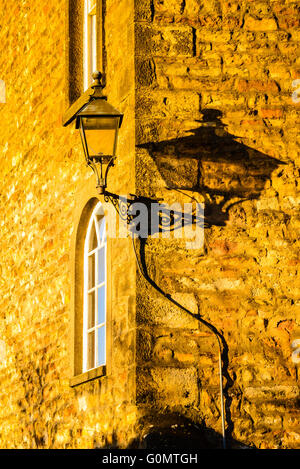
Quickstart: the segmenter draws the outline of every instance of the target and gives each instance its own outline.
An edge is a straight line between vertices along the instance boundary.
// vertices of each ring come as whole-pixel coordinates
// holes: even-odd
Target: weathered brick
[[[266,18],[258,19],[251,16],[246,16],[244,24],[244,28],[251,31],[270,31],[277,30],[278,28],[276,21],[274,18]]]
[[[209,435],[221,432],[217,336],[223,347],[226,416],[230,415],[236,445],[250,445],[259,448],[293,448],[299,446],[296,367],[291,358],[291,343],[299,326],[298,250],[299,208],[299,150],[297,144],[298,104],[292,100],[292,80],[299,78],[299,6],[294,2],[267,2],[175,0],[107,0],[105,18],[105,50],[106,96],[125,115],[119,138],[117,163],[109,174],[109,189],[116,193],[134,192],[166,201],[204,201],[205,244],[202,250],[187,249],[184,239],[148,239],[137,253],[152,280],[147,282],[139,273],[129,239],[112,241],[113,370],[108,379],[93,380],[71,389],[68,339],[70,306],[70,237],[74,228],[75,195],[80,185],[86,186],[90,173],[84,165],[80,140],[76,130],[61,128],[61,117],[68,103],[81,93],[81,47],[74,48],[69,73],[77,75],[72,90],[65,86],[68,45],[65,36],[65,2],[50,0],[44,7],[25,0],[10,7],[2,0],[0,7],[1,33],[1,109],[5,118],[0,133],[1,166],[0,279],[1,295],[0,392],[1,448],[90,448],[116,445],[125,448],[139,438],[135,425],[150,426],[150,414],[174,412],[207,426]],[[75,21],[74,29],[81,30],[80,21]],[[70,13],[77,1],[70,0]]]
[[[237,88],[239,92],[251,92],[274,93],[278,93],[280,89],[280,88],[277,82],[273,80],[239,80],[237,83]]]

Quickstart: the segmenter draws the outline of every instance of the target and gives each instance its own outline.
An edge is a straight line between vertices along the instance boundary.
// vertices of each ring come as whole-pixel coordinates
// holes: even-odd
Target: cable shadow
[[[223,382],[223,376],[226,380],[226,384],[223,388],[225,403],[225,422],[227,422],[226,437],[227,442],[232,440],[233,422],[231,418],[231,405],[232,399],[228,393],[229,388],[232,386],[233,382],[228,372],[228,366],[229,362],[228,355],[228,347],[224,337],[217,328],[197,314],[193,313],[174,299],[173,299],[171,295],[165,292],[149,275],[146,262],[146,255],[145,250],[147,242],[147,238],[139,238],[140,244],[139,254],[140,262],[138,258],[133,238],[132,239],[133,246],[138,266],[141,274],[150,285],[166,299],[192,317],[196,319],[213,333],[217,340],[220,355],[222,363],[222,373],[221,374]],[[226,441],[224,440],[223,444],[225,449]]]

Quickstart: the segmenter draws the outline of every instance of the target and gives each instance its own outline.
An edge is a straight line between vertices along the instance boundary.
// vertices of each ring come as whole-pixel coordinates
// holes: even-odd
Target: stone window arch
[[[108,214],[97,196],[89,198],[84,195],[77,202],[75,212],[75,229],[73,233],[71,252],[71,303],[70,314],[71,332],[70,336],[71,346],[71,374],[70,385],[75,386],[81,383],[105,376],[110,373],[111,359],[111,241],[107,233]]]
[[[107,274],[106,270],[107,247],[106,222],[102,203],[98,202],[92,212],[89,222],[86,235],[84,249],[84,283],[83,328],[83,372],[97,367],[106,365],[106,309],[107,287]]]

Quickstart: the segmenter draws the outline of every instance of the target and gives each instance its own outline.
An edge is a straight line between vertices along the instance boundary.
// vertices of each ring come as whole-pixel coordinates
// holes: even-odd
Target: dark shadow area
[[[222,435],[202,424],[196,424],[187,418],[175,413],[168,414],[156,414],[147,420],[147,424],[144,428],[147,432],[147,425],[149,426],[148,431],[143,438],[142,445],[145,449],[162,450],[167,451],[205,449],[223,449]],[[231,440],[231,449],[244,449],[251,448],[235,440]]]
[[[202,110],[203,117],[199,127],[188,131],[191,135],[169,140],[142,144],[138,146],[147,150],[154,161],[160,174],[170,189],[181,191],[187,190],[200,193],[204,197],[205,209],[205,226],[213,225],[224,226],[228,218],[229,209],[234,205],[244,200],[258,199],[273,171],[284,163],[279,160],[236,141],[237,136],[232,135],[225,130],[225,126],[221,121],[222,113],[215,109]]]
[[[190,419],[182,416],[176,413],[155,412],[140,421],[139,425],[141,429],[139,437],[132,440],[126,449],[131,449],[161,451],[165,453],[183,453],[187,451],[210,450],[223,449],[222,435],[202,424],[196,424]],[[117,436],[113,434],[110,442],[104,441],[102,446],[96,445],[96,448],[109,449],[119,449],[117,441]],[[231,439],[231,449],[257,449],[253,446],[249,446],[236,440]]]

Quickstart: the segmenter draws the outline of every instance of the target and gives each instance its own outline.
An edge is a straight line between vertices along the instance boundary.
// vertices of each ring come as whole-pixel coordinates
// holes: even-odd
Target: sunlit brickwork
[[[205,242],[202,249],[187,249],[184,239],[149,239],[138,248],[152,285],[139,273],[130,239],[112,239],[111,260],[112,344],[112,373],[106,377],[70,387],[74,351],[69,328],[74,310],[74,235],[83,193],[94,183],[90,169],[85,166],[79,134],[71,127],[61,127],[64,112],[80,92],[82,69],[77,77],[74,65],[81,58],[80,22],[73,18],[83,10],[80,1],[56,1],[41,2],[25,0],[10,3],[0,0],[1,159],[0,222],[1,315],[0,372],[0,448],[78,448],[148,446],[146,435],[155,430],[167,433],[171,426],[182,430],[183,440],[195,423],[204,430],[197,436],[199,445],[221,446],[221,424],[217,338],[198,318],[212,325],[222,339],[224,400],[228,444],[261,448],[300,448],[299,415],[299,381],[290,343],[300,335],[299,246],[299,106],[295,82],[300,76],[299,53],[299,6],[294,1],[156,0],[105,0],[105,55],[106,93],[111,103],[125,115],[118,146],[118,162],[110,172],[108,189],[120,194],[134,193],[169,203],[186,203],[194,199],[205,204]],[[173,304],[161,292],[172,296]]]

